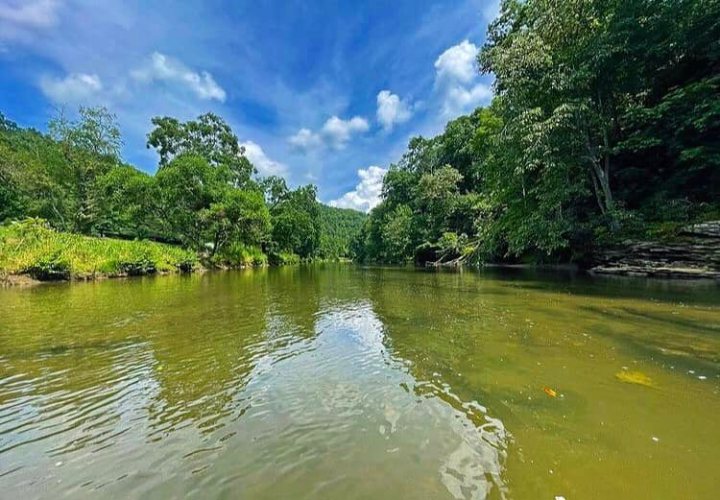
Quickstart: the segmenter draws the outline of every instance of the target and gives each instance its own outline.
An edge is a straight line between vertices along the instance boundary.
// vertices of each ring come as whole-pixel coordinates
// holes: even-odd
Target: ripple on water
[[[12,363],[14,372],[0,380],[0,457],[7,458],[0,468],[0,477],[14,477],[13,485],[38,491],[62,479],[67,494],[107,491],[133,497],[170,496],[184,492],[281,496],[304,489],[310,496],[401,495],[410,477],[417,478],[428,497],[483,498],[492,492],[505,496],[502,474],[507,437],[502,423],[489,417],[482,405],[460,401],[449,387],[434,381],[415,381],[405,360],[392,358],[386,345],[385,327],[367,301],[330,302],[321,306],[312,317],[313,332],[295,322],[283,308],[268,312],[257,332],[258,319],[245,316],[227,325],[213,317],[192,335],[185,324],[182,335],[176,332],[178,321],[142,313],[111,322],[112,338],[82,343],[73,338],[61,348],[18,354],[0,363]]]

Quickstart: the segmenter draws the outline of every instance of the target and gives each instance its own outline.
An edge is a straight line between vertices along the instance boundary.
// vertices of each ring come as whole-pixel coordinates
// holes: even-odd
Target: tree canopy
[[[265,262],[267,255],[280,261],[323,257],[336,258],[349,256],[350,230],[359,230],[360,223],[346,226],[347,233],[338,228],[343,222],[334,223],[336,208],[322,207],[322,214],[332,214],[321,219],[321,205],[317,200],[317,189],[311,185],[290,189],[284,180],[276,177],[261,179],[254,177],[255,170],[229,125],[217,115],[206,114],[185,123],[166,116],[152,119],[154,127],[148,135],[148,146],[156,149],[159,156],[158,172],[150,175],[124,163],[120,156],[122,140],[114,115],[103,108],[80,108],[77,120],[71,120],[61,113],[48,124],[49,134],[21,128],[0,114],[0,222],[27,217],[37,217],[47,220],[55,229],[84,234],[136,239],[146,238],[175,243],[196,251],[218,266]],[[337,243],[331,250],[320,245],[334,238]]]
[[[490,25],[486,42],[478,55],[479,71],[494,75],[496,95],[491,105],[450,122],[443,133],[431,139],[413,138],[399,164],[393,165],[384,180],[382,203],[372,213],[354,247],[364,259],[387,261],[444,261],[472,257],[479,260],[584,260],[598,247],[631,235],[641,236],[659,227],[702,219],[718,213],[720,194],[720,2],[713,0],[503,0],[499,17]]]

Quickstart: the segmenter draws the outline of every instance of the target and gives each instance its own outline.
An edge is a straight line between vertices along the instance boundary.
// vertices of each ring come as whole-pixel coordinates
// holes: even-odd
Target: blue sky
[[[154,173],[158,159],[154,152],[144,147],[152,116],[169,115],[187,120],[207,111],[218,113],[230,123],[261,174],[283,174],[294,185],[315,183],[322,202],[365,210],[376,203],[384,169],[401,156],[411,136],[437,134],[448,120],[490,101],[492,78],[477,74],[473,56],[482,43],[487,25],[497,12],[497,0],[298,1],[182,1],[34,0],[0,0],[0,111],[19,124],[42,129],[60,106],[72,111],[79,105],[104,105],[117,115],[124,137],[123,159],[146,171]]]

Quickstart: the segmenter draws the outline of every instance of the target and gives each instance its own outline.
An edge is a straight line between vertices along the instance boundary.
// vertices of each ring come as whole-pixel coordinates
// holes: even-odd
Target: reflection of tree
[[[166,297],[162,310],[146,321],[144,326],[151,335],[151,343],[155,359],[154,377],[158,385],[158,392],[149,409],[157,432],[168,431],[186,421],[193,421],[200,429],[211,430],[228,415],[241,410],[243,402],[237,400],[237,395],[246,384],[258,358],[264,354],[268,299],[267,273],[263,270],[238,273],[209,273],[193,281],[193,286]]]
[[[131,286],[117,282],[37,287],[33,289],[7,291],[0,302],[3,333],[0,337],[0,378],[4,382],[0,387],[0,421],[7,410],[12,416],[15,438],[9,441],[11,446],[65,432],[57,452],[81,447],[88,443],[100,443],[121,419],[121,403],[128,395],[127,389],[133,379],[151,359],[146,340],[137,328],[154,306],[147,291],[154,289],[152,280],[138,281]]]
[[[294,355],[293,343],[314,338],[322,290],[334,274],[311,266],[288,266],[234,273],[210,273],[197,280],[196,286],[177,295],[178,302],[165,304],[163,312],[148,320],[143,326],[152,332],[152,345],[157,364],[153,368],[160,392],[149,410],[156,423],[156,432],[164,432],[191,419],[201,430],[210,431],[232,416],[242,414],[250,402],[242,399],[241,390],[248,384],[261,360],[276,362],[275,356],[285,357]]]
[[[321,272],[314,266],[285,266],[267,270],[268,310],[269,314],[272,319],[272,333],[274,337],[286,337],[289,333],[292,337],[309,338],[315,334],[314,324],[319,307],[319,281]]]
[[[469,491],[473,497],[485,498],[492,494],[504,498],[506,487],[502,474],[506,456],[507,438],[503,422],[487,413],[489,407],[493,414],[501,403],[493,398],[476,376],[483,376],[485,371],[481,364],[484,345],[482,336],[475,329],[482,324],[488,312],[497,309],[497,290],[485,289],[483,299],[478,300],[478,280],[467,280],[460,274],[422,273],[383,269],[368,273],[364,282],[374,310],[383,325],[388,353],[398,365],[405,366],[413,381],[410,385],[403,383],[402,387],[416,396],[418,402],[431,401],[444,403],[439,406],[452,409],[447,415],[446,427],[454,429],[460,439],[459,444],[444,460],[440,472],[442,483],[456,498],[463,498]],[[471,377],[462,376],[470,371]]]
[[[507,342],[522,341],[524,324],[519,327],[512,321],[512,305],[504,290],[492,281],[478,280],[476,276],[459,273],[425,273],[386,269],[374,271],[366,280],[367,289],[375,311],[385,326],[387,347],[391,355],[405,362],[412,376],[418,383],[414,389],[418,395],[432,395],[440,398],[465,413],[479,426],[485,421],[485,413],[475,411],[469,402],[478,402],[496,412],[505,406],[504,398],[494,391],[488,390],[488,382],[506,365],[500,356],[492,356],[499,335]]]
[[[3,333],[0,337],[3,377],[19,376],[30,381],[43,382],[33,387],[33,395],[50,394],[57,391],[83,391],[101,383],[111,382],[113,377],[108,375],[117,367],[117,359],[134,346],[144,343],[144,338],[133,328],[147,317],[153,306],[146,292],[152,288],[154,280],[139,281],[130,287],[120,282],[115,282],[37,287],[33,289],[5,291],[0,305]]]

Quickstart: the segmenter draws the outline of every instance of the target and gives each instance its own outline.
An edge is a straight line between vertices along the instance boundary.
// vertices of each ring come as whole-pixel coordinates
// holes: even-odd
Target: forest
[[[490,104],[449,122],[442,133],[432,138],[414,137],[397,163],[391,165],[383,181],[382,202],[368,215],[321,205],[313,184],[291,189],[281,177],[259,178],[227,122],[211,112],[185,122],[169,117],[155,117],[146,142],[160,157],[156,175],[148,175],[120,158],[122,139],[113,114],[104,108],[81,108],[75,121],[60,113],[48,123],[48,133],[21,128],[0,114],[0,222],[39,217],[56,231],[129,240],[147,240],[183,246],[212,266],[297,262],[301,260],[351,258],[364,262],[432,264],[529,263],[590,263],[598,251],[631,238],[671,238],[684,224],[720,219],[720,0],[504,0],[477,58],[477,71],[494,76],[494,98]]]
[[[21,128],[0,114],[0,222],[32,218],[41,219],[51,228],[62,233],[106,237],[124,240],[148,240],[175,245],[195,252],[206,265],[215,267],[289,263],[315,259],[336,259],[349,257],[350,241],[366,217],[362,213],[325,206],[319,203],[315,186],[309,185],[292,189],[279,177],[260,178],[228,124],[221,117],[208,113],[185,123],[169,117],[156,117],[146,144],[160,155],[157,174],[151,175],[123,162],[120,156],[122,138],[114,116],[107,109],[81,107],[78,120],[71,120],[60,114],[50,121],[47,134]],[[37,231],[37,223],[26,224],[28,231]]]
[[[683,224],[720,218],[720,3],[716,0],[504,0],[499,17],[490,25],[485,43],[477,57],[478,71],[495,76],[493,103],[448,123],[443,133],[433,138],[413,138],[401,160],[391,166],[384,180],[382,203],[374,209],[352,247],[360,260],[402,263],[523,262],[535,263],[588,262],[598,250],[630,238],[670,238]]]

